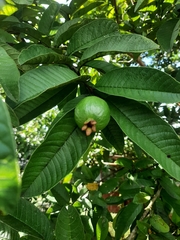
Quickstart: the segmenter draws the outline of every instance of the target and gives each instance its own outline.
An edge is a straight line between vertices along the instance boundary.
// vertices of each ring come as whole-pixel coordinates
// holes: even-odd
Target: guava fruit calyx
[[[92,135],[91,134],[92,132],[96,132],[96,126],[97,122],[95,120],[91,120],[89,121],[85,121],[83,126],[82,126],[81,130],[86,132],[86,136]]]

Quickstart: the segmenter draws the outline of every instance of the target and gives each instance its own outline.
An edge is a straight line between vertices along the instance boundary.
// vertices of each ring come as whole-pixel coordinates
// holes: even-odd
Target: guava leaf
[[[71,15],[77,10],[82,6],[80,5],[82,5],[87,1],[85,0],[72,0],[69,5]]]
[[[85,240],[84,229],[81,219],[77,211],[73,206],[69,205],[65,206],[64,206],[59,213],[57,220],[55,229],[56,237],[57,240],[65,240],[69,239],[78,240]]]
[[[107,218],[105,216],[101,216],[98,221],[96,225],[96,239],[99,240],[103,240],[107,239],[108,232],[108,228],[109,224]]]
[[[5,240],[20,240],[20,236],[18,232],[12,228],[10,227],[6,224],[2,222],[0,222],[0,239]]]
[[[57,15],[60,8],[60,5],[56,2],[54,2],[49,5],[49,6],[44,12],[39,22],[39,31],[43,33],[44,34],[48,35],[55,20],[56,15]]]
[[[45,45],[34,44],[32,45],[31,45],[27,48],[23,50],[22,51],[19,56],[19,58],[18,60],[20,65],[27,64],[40,64],[44,63],[48,64],[49,63],[58,64],[62,63],[71,65],[72,63],[71,59],[63,55],[59,54],[55,52],[51,49],[44,46]]]
[[[132,100],[121,98],[112,97],[110,107],[112,116],[123,131],[129,138],[139,146],[147,153],[158,162],[167,173],[178,180],[180,180],[180,161],[179,157],[180,151],[180,141],[177,135],[170,125],[164,121],[147,107],[144,105]]]
[[[115,70],[119,69],[119,67],[115,65],[114,64],[99,60],[93,60],[91,61],[84,64],[84,65],[89,67],[94,68],[103,73],[105,73]]]
[[[1,181],[0,188],[0,211],[4,214],[6,214],[12,211],[16,205],[19,199],[20,193],[20,185],[19,170],[17,161],[16,156],[15,145],[15,141],[13,135],[9,114],[7,109],[0,97],[0,137],[1,135],[0,144],[0,183]]]
[[[114,53],[124,52],[129,53],[127,52],[135,53],[139,53],[151,50],[154,50],[159,48],[159,46],[151,40],[141,35],[135,34],[120,34],[119,33],[109,36],[104,36],[102,40],[95,43],[87,48],[84,52],[80,60],[82,60],[81,61],[80,65],[84,64],[84,62],[91,60],[98,57],[106,55],[110,53]]]
[[[88,48],[98,42],[105,38],[105,37],[110,36],[115,33],[118,33],[118,26],[114,21],[107,19],[97,19],[79,28],[73,35],[68,46],[67,51],[68,55],[72,54],[82,49]]]
[[[19,80],[20,74],[17,67],[15,63],[12,59],[0,45],[0,73],[1,71],[0,79],[0,83],[2,86],[7,96],[13,100],[16,101],[19,99]],[[11,68],[11,72],[10,70]]]
[[[114,229],[115,229],[115,239],[120,239],[133,223],[138,215],[141,211],[143,209],[143,205],[141,204],[135,204],[132,202],[125,207],[121,209],[116,218]]]
[[[158,42],[164,51],[170,51],[172,49],[174,42],[177,37],[179,33],[180,21],[179,19],[171,19],[163,23],[160,27],[157,32],[157,38]]]
[[[38,68],[36,68],[25,73],[20,77],[20,95],[18,104],[21,104],[26,101],[31,100],[37,97],[46,91],[69,83],[73,81],[76,81],[78,76],[71,70],[67,68],[54,65],[55,66],[51,65],[47,66],[43,66]]]
[[[18,203],[13,213],[5,216],[0,216],[0,220],[12,228],[18,230],[16,231],[27,233],[38,238],[43,239],[50,240],[54,239],[53,237],[53,233],[50,222],[43,212],[41,211],[31,203],[28,200],[21,198]]]
[[[88,12],[97,7],[105,3],[102,1],[95,1],[97,2],[93,2],[86,6],[82,8],[81,8],[74,13],[73,16],[74,17],[80,17],[84,15]]]
[[[33,196],[38,195],[51,188],[54,186],[71,171],[76,165],[81,157],[87,149],[92,139],[92,136],[86,137],[85,133],[80,130],[77,126],[74,120],[74,112],[72,111],[68,112],[68,108],[66,112],[62,112],[66,110],[62,110],[55,120],[46,137],[44,141],[36,150],[29,161],[24,173],[22,180],[22,191],[24,196]],[[49,174],[53,172],[53,175]]]
[[[96,89],[104,93],[111,95],[124,97],[140,101],[149,101],[169,103],[180,102],[180,83],[173,78],[169,75],[163,72],[156,69],[144,67],[143,68],[131,67],[121,68],[107,73],[103,75],[96,85]],[[108,80],[111,79],[111,81]]]

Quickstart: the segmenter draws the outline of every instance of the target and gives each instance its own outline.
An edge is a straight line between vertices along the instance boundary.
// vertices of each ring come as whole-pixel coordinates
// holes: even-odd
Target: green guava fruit
[[[98,97],[94,96],[88,96],[81,100],[77,105],[75,109],[74,115],[75,121],[81,130],[86,132],[87,137],[88,136],[93,132],[95,132],[104,129],[107,125],[110,119],[110,110],[108,104],[102,99]]]

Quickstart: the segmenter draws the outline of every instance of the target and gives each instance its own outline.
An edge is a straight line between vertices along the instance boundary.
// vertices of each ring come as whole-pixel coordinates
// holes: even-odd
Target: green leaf
[[[158,162],[163,168],[167,172],[173,177],[180,181],[180,162],[179,158],[180,152],[180,141],[178,137],[172,128],[164,121],[153,112],[146,106],[135,101],[121,98],[111,98],[111,103],[110,107],[112,116],[121,128],[129,138],[133,141]]]
[[[70,3],[69,8],[70,6],[70,11],[71,15],[78,9],[82,6],[80,5],[82,5],[87,1],[85,0],[72,0]]]
[[[10,227],[4,223],[0,221],[0,239],[3,240],[19,240],[20,238],[20,237],[17,231]]]
[[[16,43],[15,42],[15,38],[9,33],[2,29],[0,29],[0,42]]]
[[[14,0],[12,1],[18,4],[22,4],[25,5],[23,4],[29,5],[33,4],[33,0]]]
[[[67,52],[69,55],[82,49],[88,48],[98,42],[105,38],[106,36],[110,36],[113,34],[118,32],[118,25],[113,21],[109,19],[97,19],[83,26],[76,31],[73,35],[68,46]]]
[[[180,200],[180,195],[179,188],[175,183],[173,180],[168,177],[163,177],[160,179],[160,183],[161,185],[170,196],[178,200]]]
[[[7,100],[7,102],[11,107],[11,104],[15,115],[14,118],[17,117],[18,121],[15,122],[16,119],[14,119],[13,124],[14,122],[14,126],[19,126],[19,124],[23,124],[29,121],[43,113],[58,104],[62,107],[67,101],[75,97],[77,90],[77,83],[73,83],[66,86],[61,87],[61,86],[54,89],[49,89],[35,98],[31,100],[31,99],[19,104],[15,105],[15,106]]]
[[[49,5],[49,6],[44,12],[39,22],[39,31],[46,35],[48,35],[51,30],[53,24],[60,8],[60,5],[56,2],[54,2]]]
[[[134,12],[138,11],[141,6],[142,6],[145,1],[146,3],[146,0],[137,0],[137,2],[135,6]]]
[[[51,189],[51,191],[53,195],[57,201],[60,206],[64,206],[68,204],[70,200],[70,196],[64,184],[58,183],[56,186]]]
[[[69,239],[78,240],[85,240],[84,229],[81,219],[77,211],[73,206],[69,205],[62,208],[58,216],[56,225],[55,229],[56,239],[59,240],[65,240]]]
[[[23,50],[22,51],[19,56],[19,58],[18,60],[20,65],[27,64],[40,64],[44,63],[48,64],[50,63],[57,64],[55,63],[59,64],[64,63],[62,64],[67,64],[71,65],[72,63],[71,59],[63,55],[59,54],[55,52],[51,49],[44,46],[45,45],[34,44],[32,45],[31,45],[27,48]]]
[[[115,70],[119,69],[119,67],[114,65],[114,64],[99,60],[92,60],[92,61],[85,63],[85,67],[86,66],[97,69],[99,71],[103,73],[105,73]]]
[[[123,68],[112,71],[107,73],[103,75],[96,85],[96,89],[102,92],[112,95],[117,96],[121,96],[132,99],[140,101],[150,101],[168,103],[180,102],[180,83],[173,78],[169,75],[163,72],[156,69],[144,67],[143,68],[133,67],[126,67],[128,68]],[[111,81],[108,80],[111,79]]]
[[[180,21],[179,19],[171,19],[169,20],[164,22],[160,27],[157,32],[157,38],[158,42],[164,51],[169,51],[171,50],[176,39],[179,33]]]
[[[97,2],[93,2],[86,6],[82,8],[81,8],[74,13],[73,16],[74,17],[80,17],[84,15],[88,12],[97,7],[105,3],[102,1],[98,2],[97,0]]]
[[[20,96],[18,104],[22,104],[22,103],[33,99],[37,97],[46,91],[57,87],[62,86],[76,80],[78,76],[71,70],[63,67],[50,65],[51,66],[44,66],[37,68],[34,69],[27,72],[20,77]]]
[[[105,216],[101,216],[98,221],[96,225],[96,239],[99,240],[105,240],[107,238],[108,232],[108,221],[106,217]]]
[[[136,194],[133,199],[133,203],[138,204],[143,204],[149,201],[150,200],[150,196],[144,192],[140,192]]]
[[[0,98],[0,137],[1,135],[0,144],[0,182],[1,180],[0,189],[0,211],[4,214],[5,214],[12,211],[16,205],[20,195],[20,188],[19,169],[17,163],[15,147],[15,142],[12,131],[11,123],[8,111],[5,105]]]
[[[164,233],[170,232],[169,231],[170,229],[166,222],[158,215],[157,214],[153,214],[150,219],[150,223],[153,227],[155,229],[159,232]]]
[[[52,231],[50,223],[48,219],[43,212],[42,212],[30,202],[24,199],[20,199],[16,208],[14,212],[10,215],[4,216],[0,216],[0,220],[9,226],[16,230],[21,232],[28,233],[41,239],[52,240],[53,238]]]
[[[79,18],[74,18],[74,19],[67,21],[64,23],[59,27],[57,32],[54,38],[54,44],[55,46],[59,46],[62,43],[69,39],[69,37],[71,37],[74,32],[79,28],[79,24],[76,24],[82,20]]]
[[[162,190],[161,192],[161,196],[164,202],[167,203],[168,203],[168,204],[180,217],[180,201],[175,199],[168,194],[165,190]]]
[[[0,70],[1,74],[0,79],[0,83],[4,89],[5,92],[8,97],[15,101],[17,101],[19,97],[19,80],[20,74],[17,67],[15,63],[12,59],[1,46],[0,48]],[[11,70],[11,71],[8,70],[12,69]]]
[[[117,216],[115,220],[115,224],[114,228],[116,233],[115,235],[115,239],[119,240],[130,227],[133,223],[137,217],[138,215],[141,211],[143,207],[143,205],[141,204],[135,204],[131,202],[125,207],[121,209]]]
[[[109,53],[117,53],[122,52],[129,53],[127,52],[135,53],[139,53],[147,51],[154,50],[159,48],[158,45],[151,40],[141,35],[135,34],[120,34],[118,33],[110,36],[106,34],[104,34],[103,39],[99,39],[99,41],[93,42],[94,44],[89,45],[87,49],[84,52],[81,58],[81,64],[86,61],[88,61],[98,57],[106,55]]]
[[[92,136],[88,137],[76,126],[74,119],[74,115],[73,111],[66,114],[62,111],[53,125],[44,141],[36,150],[32,156],[24,172],[22,183],[22,191],[25,196],[34,196],[40,194],[56,185],[59,181],[67,175],[75,167],[78,162],[80,158],[88,148],[92,138]]]
[[[123,152],[124,144],[124,135],[121,129],[112,117],[110,120],[110,121],[106,127],[106,128],[103,129],[102,132],[107,141],[118,151],[121,152]]]

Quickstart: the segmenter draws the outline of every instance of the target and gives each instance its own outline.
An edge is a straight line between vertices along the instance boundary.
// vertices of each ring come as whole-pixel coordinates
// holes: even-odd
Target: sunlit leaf
[[[129,67],[125,68],[121,68],[107,73],[103,75],[99,81],[97,82],[96,87],[99,91],[112,95],[125,97],[140,101],[149,101],[170,103],[179,102],[180,100],[180,83],[173,78],[169,75],[163,72],[156,69],[143,67],[144,68]]]

